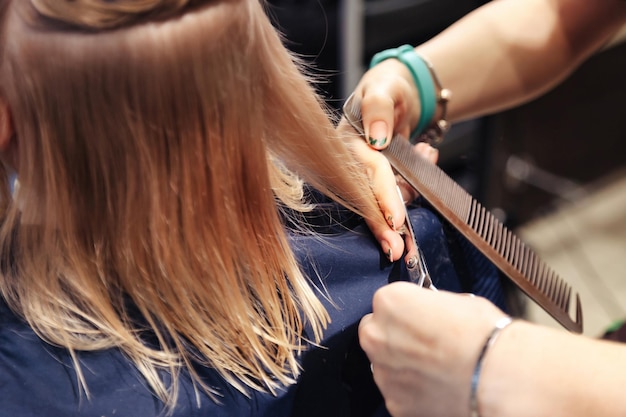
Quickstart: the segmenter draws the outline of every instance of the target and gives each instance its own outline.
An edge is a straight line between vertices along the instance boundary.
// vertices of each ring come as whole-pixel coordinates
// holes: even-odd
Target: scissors
[[[423,253],[418,244],[415,236],[408,210],[405,204],[405,222],[400,232],[406,235],[409,239],[405,239],[405,248],[404,261],[409,275],[410,281],[421,287],[430,289],[437,291],[430,276]],[[402,199],[402,195],[399,188],[397,187],[398,193]]]

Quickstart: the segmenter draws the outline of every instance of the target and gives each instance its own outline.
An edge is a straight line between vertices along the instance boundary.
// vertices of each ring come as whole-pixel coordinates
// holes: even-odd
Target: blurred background
[[[580,293],[585,317],[585,335],[598,336],[614,320],[626,318],[626,241],[626,44],[622,32],[605,48],[590,59],[564,83],[543,97],[513,110],[454,125],[439,148],[441,167],[536,251],[539,256]],[[373,54],[381,50],[407,43],[414,45],[422,43],[485,2],[481,0],[270,0],[270,13],[277,27],[284,33],[289,47],[310,62],[323,79],[318,89],[332,107],[339,109],[360,78]],[[521,295],[514,294],[520,313],[531,320],[558,327],[554,321]]]

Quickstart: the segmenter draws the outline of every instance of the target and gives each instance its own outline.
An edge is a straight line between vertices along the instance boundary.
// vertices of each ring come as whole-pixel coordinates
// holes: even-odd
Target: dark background
[[[440,148],[440,166],[485,206],[495,212],[508,227],[513,228],[553,209],[563,200],[583,198],[585,188],[601,182],[626,166],[626,122],[624,101],[626,89],[626,44],[622,43],[598,53],[581,66],[568,80],[543,97],[513,110],[454,125]],[[332,107],[339,109],[343,103],[340,35],[344,19],[340,1],[324,0],[270,0],[270,14],[288,41],[288,46],[311,62],[326,81],[318,85],[320,91]],[[407,43],[417,45],[427,40],[484,2],[477,0],[365,0],[363,11],[363,68],[377,51]]]

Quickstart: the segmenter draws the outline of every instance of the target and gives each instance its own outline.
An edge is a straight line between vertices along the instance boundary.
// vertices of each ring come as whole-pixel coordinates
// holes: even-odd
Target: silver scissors
[[[436,287],[434,286],[428,270],[426,262],[422,251],[417,243],[415,235],[407,207],[405,206],[405,222],[400,231],[409,237],[405,241],[405,248],[404,261],[409,275],[410,281],[421,287],[430,289],[437,291]],[[402,196],[399,188],[397,188],[399,194],[402,200]]]

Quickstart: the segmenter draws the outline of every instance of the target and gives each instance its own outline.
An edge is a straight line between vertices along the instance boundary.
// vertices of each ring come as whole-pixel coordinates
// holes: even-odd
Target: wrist
[[[482,415],[479,404],[478,397],[478,390],[481,385],[481,374],[487,358],[495,348],[494,346],[500,337],[502,332],[513,323],[513,319],[508,316],[502,316],[496,321],[494,326],[490,331],[482,346],[476,361],[471,380],[470,393],[470,417],[481,417]]]
[[[447,104],[451,96],[451,92],[443,87],[432,65],[423,57],[416,52],[414,48],[409,45],[403,45],[397,48],[388,49],[375,54],[370,64],[370,69],[384,61],[392,59],[396,60],[403,64],[409,74],[417,93],[416,96],[419,109],[419,115],[417,123],[410,137],[412,142],[425,141],[432,143],[439,143],[450,128],[450,124],[447,120]]]
[[[548,359],[550,348],[555,347],[550,337],[551,331],[522,320],[516,320],[500,336],[498,341],[484,361],[481,382],[478,388],[477,395],[481,417],[506,417],[549,416],[554,409],[553,402],[559,402],[559,393],[552,390],[563,391],[563,382],[559,376],[555,381],[552,377],[552,365],[557,365]]]

